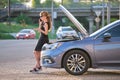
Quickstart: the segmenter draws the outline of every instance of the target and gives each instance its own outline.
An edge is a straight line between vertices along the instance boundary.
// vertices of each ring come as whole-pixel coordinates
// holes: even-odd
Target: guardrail
[[[91,8],[90,8],[84,7],[86,8],[77,8],[67,9],[75,16],[89,16],[91,13]],[[26,13],[28,16],[38,16],[38,15],[40,11],[44,11],[44,10],[49,12],[50,14],[51,12],[51,8],[34,8],[36,9],[32,9]],[[117,7],[113,7],[112,9],[111,7],[110,13],[111,11],[111,16],[118,16],[119,14],[119,8]],[[62,11],[58,8],[54,8],[54,11],[57,12],[57,16],[64,16]],[[105,15],[106,17],[107,10],[105,7]],[[94,15],[96,14],[94,13],[93,13]]]
[[[51,13],[51,8],[31,8],[24,6],[19,6],[21,5],[17,6],[15,5],[10,8],[11,10],[11,14],[13,11],[14,12],[22,12],[20,11],[25,12],[27,12],[24,14],[27,14],[29,16],[34,16],[32,17],[37,16],[38,16],[39,12],[42,11],[49,11],[47,12]],[[88,7],[82,8],[84,7],[80,8],[76,8],[68,9],[74,16],[89,16],[91,13],[91,8],[86,8]],[[111,9],[111,16],[119,16],[119,7],[114,7],[112,8]],[[0,18],[7,16],[7,8],[6,9],[2,9],[2,11],[0,8]],[[58,8],[54,8],[54,11],[57,12],[57,16],[64,16],[62,11]],[[18,13],[13,15],[12,14],[10,15],[12,16],[16,16],[20,13]],[[107,10],[106,8],[105,11],[105,15],[106,17]]]
[[[23,4],[14,4],[10,6],[10,11],[11,15],[13,12],[20,11],[27,11],[31,9],[31,8]],[[0,19],[6,17],[8,14],[8,7],[4,8],[1,8],[0,11]]]

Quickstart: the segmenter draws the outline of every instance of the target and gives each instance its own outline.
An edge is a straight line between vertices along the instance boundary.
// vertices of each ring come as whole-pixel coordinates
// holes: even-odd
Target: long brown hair
[[[47,11],[41,11],[40,14],[40,16],[46,16],[46,17],[48,21],[48,30],[51,31],[51,27],[52,23],[51,21],[51,17]]]

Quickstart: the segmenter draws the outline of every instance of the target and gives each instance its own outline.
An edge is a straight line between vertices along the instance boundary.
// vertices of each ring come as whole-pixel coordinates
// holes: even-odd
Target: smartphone
[[[39,21],[42,21],[40,18]]]

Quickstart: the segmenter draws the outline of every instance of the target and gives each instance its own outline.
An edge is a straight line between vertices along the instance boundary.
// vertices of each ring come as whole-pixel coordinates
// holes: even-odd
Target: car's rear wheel
[[[65,56],[63,62],[64,67],[67,72],[73,75],[80,75],[86,72],[88,69],[90,65],[90,62],[88,57],[86,53],[82,51],[78,50],[71,50],[73,51],[69,51]]]

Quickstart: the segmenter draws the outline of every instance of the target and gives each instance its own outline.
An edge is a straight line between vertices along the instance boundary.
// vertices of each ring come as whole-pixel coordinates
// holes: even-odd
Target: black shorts
[[[35,51],[41,51],[43,46],[45,43],[49,43],[49,39],[47,38],[40,38],[38,41],[38,42],[35,48]]]

